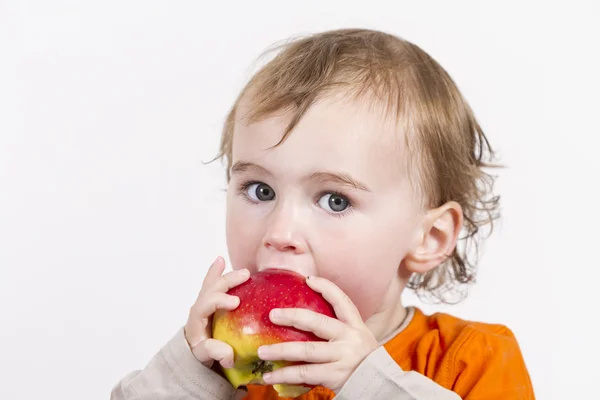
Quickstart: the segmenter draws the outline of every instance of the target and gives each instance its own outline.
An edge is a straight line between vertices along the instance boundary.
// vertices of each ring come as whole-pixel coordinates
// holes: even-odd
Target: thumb
[[[215,339],[210,338],[200,342],[196,347],[192,348],[192,352],[196,358],[210,368],[213,361],[218,361],[223,368],[232,368],[234,365],[234,355],[233,348],[226,343]]]

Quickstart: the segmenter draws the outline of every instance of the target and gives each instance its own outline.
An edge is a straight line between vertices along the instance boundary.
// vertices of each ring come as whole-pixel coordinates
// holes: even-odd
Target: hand
[[[219,256],[208,270],[196,301],[190,310],[187,322],[184,328],[185,337],[194,356],[210,369],[216,359],[225,368],[233,367],[234,355],[233,350],[230,345],[212,338],[212,316],[217,309],[233,310],[240,304],[239,297],[226,294],[228,290],[246,281],[250,275],[248,270],[232,271],[222,276],[226,262]]]
[[[379,346],[376,339],[364,323],[357,308],[342,290],[330,281],[319,277],[310,277],[306,282],[312,289],[320,293],[333,307],[338,320],[306,309],[291,308],[271,310],[270,318],[273,323],[284,326],[292,326],[298,329],[312,332],[329,342],[287,342],[259,347],[259,357],[264,360],[282,360],[306,362],[307,364],[283,367],[262,376],[267,384],[303,384],[324,386],[336,392],[340,390],[361,362]]]

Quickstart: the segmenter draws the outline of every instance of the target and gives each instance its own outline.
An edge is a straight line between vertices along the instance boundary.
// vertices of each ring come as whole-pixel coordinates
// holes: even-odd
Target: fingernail
[[[267,374],[263,374],[263,379],[265,382],[266,383],[270,383],[269,381],[271,380],[272,376],[272,374],[270,373],[265,373]]]
[[[283,313],[282,312],[280,309],[272,309],[270,313],[271,318],[277,318],[281,317]]]
[[[249,275],[250,273],[251,272],[247,269],[238,270],[241,271],[239,272],[245,275]]]
[[[266,346],[262,346],[258,348],[258,355],[261,359],[267,355],[267,350]]]

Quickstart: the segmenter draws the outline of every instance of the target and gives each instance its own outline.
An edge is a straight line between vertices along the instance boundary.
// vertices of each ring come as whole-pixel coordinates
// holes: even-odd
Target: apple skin
[[[280,269],[268,269],[254,274],[245,282],[231,289],[227,293],[240,298],[240,305],[234,310],[219,310],[213,315],[212,326],[213,337],[232,346],[234,353],[234,368],[223,368],[224,375],[235,388],[249,384],[266,385],[262,378],[262,374],[285,366],[303,364],[303,362],[275,361],[263,361],[258,356],[257,351],[259,346],[292,341],[326,341],[313,333],[300,330],[296,328],[277,325],[271,322],[269,314],[273,308],[299,308],[308,309],[335,318],[335,313],[332,306],[325,299],[306,284],[304,276],[292,271]],[[312,386],[275,384],[274,388],[281,397],[297,397],[310,390]]]

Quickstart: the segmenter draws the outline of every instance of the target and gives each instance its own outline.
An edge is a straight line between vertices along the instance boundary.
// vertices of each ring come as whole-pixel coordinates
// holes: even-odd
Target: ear
[[[461,206],[457,203],[452,201],[447,203],[440,207],[427,212],[423,220],[420,236],[417,240],[417,244],[413,250],[408,253],[404,260],[405,265],[409,272],[423,274],[437,267],[447,258],[452,254],[456,245],[463,222],[463,214]]]

